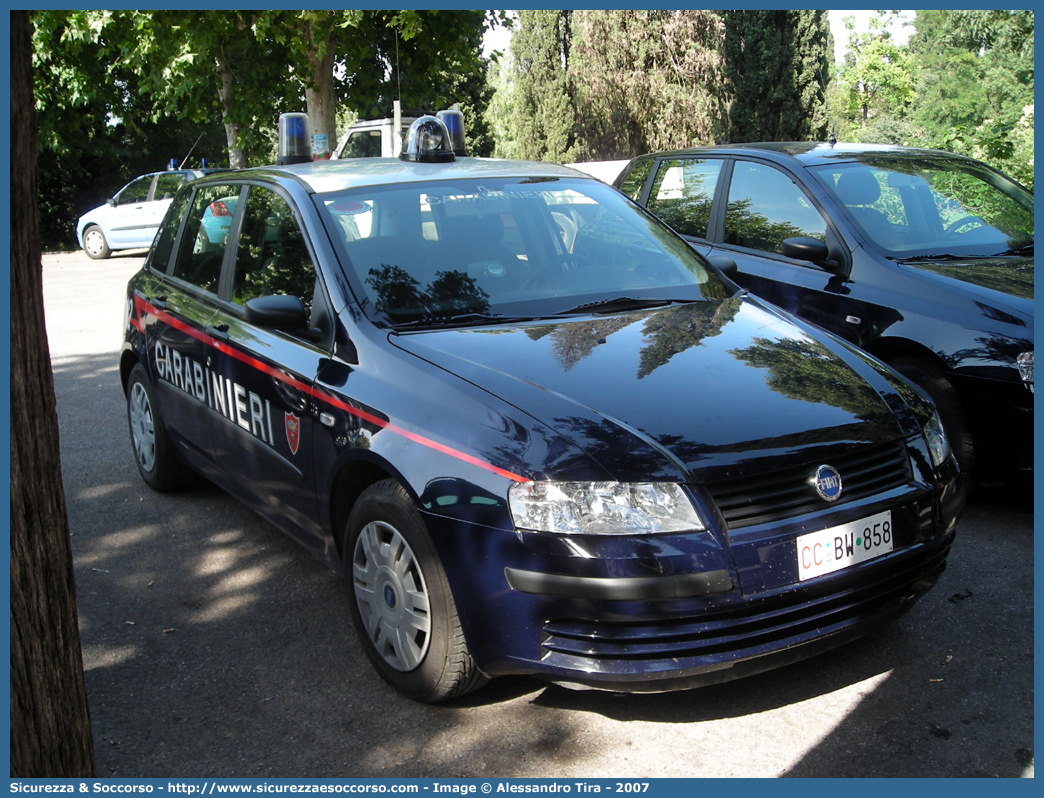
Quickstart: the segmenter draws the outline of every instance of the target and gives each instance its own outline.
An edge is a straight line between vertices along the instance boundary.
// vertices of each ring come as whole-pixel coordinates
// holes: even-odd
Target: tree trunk
[[[313,150],[313,158],[327,158],[336,145],[336,102],[333,73],[335,60],[334,33],[327,34],[322,55],[320,55],[320,47],[312,38],[314,31],[309,28],[308,33],[312,48],[308,54],[309,78],[314,81],[315,89],[306,81],[305,90],[306,108],[313,138],[317,135],[327,137],[327,154]]]
[[[235,121],[235,77],[230,66],[222,56],[218,55],[215,59],[215,71],[219,80],[218,94],[222,105],[222,118],[226,134],[226,138],[229,155],[229,164],[232,169],[242,169],[247,167],[247,160],[242,148],[238,146],[239,133],[241,125]]]
[[[41,257],[36,189],[36,135],[31,58],[31,26],[28,11],[11,11],[11,397],[11,542],[10,613],[11,635],[11,775],[19,777],[94,777],[95,771],[93,745],[85,687],[76,612],[74,578],[60,463],[54,389],[44,322]]]

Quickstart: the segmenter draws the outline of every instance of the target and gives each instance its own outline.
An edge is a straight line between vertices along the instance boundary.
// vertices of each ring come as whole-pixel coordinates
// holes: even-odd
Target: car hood
[[[1034,293],[1034,259],[1030,257],[999,257],[995,258],[943,260],[937,261],[908,261],[899,263],[902,268],[918,272],[932,279],[947,281],[952,287],[954,281],[961,283],[962,290],[992,304],[1000,304],[1032,318]]]
[[[738,297],[621,314],[478,328],[391,334],[393,344],[490,392],[571,441],[617,480],[680,479],[711,481],[755,471],[758,461],[772,459],[772,468],[895,438],[920,429],[911,411],[884,377],[862,356],[752,298]]]
[[[103,217],[110,206],[106,203],[89,210],[78,218],[77,227],[80,232],[89,222],[94,222]]]

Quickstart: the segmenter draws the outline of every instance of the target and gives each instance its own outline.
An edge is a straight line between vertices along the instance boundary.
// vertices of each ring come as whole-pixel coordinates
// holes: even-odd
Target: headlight
[[[933,412],[928,422],[921,431],[928,447],[934,467],[939,467],[949,456],[951,452],[950,445],[937,412]]]
[[[512,485],[508,493],[510,511],[516,528],[560,534],[624,535],[674,533],[707,529],[692,503],[679,485],[672,483],[566,482],[529,482]]]
[[[1017,364],[1020,375],[1023,381],[1029,386],[1032,392],[1034,380],[1034,353],[1032,352],[1024,352],[1019,355],[1017,359]]]

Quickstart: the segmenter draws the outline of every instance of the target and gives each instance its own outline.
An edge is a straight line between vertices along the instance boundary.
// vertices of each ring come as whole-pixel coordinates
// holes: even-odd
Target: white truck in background
[[[381,157],[390,158],[399,156],[402,141],[405,139],[411,125],[419,116],[403,116],[398,99],[394,103],[394,116],[390,118],[367,120],[360,120],[352,124],[338,142],[331,159],[340,159],[366,157]]]
[[[352,124],[338,142],[330,159],[340,159],[366,157],[397,157],[411,125],[418,117],[413,115],[403,116],[397,99],[394,103],[394,116],[390,118],[360,120]],[[610,186],[629,160],[616,160],[566,164],[564,165],[589,174]]]

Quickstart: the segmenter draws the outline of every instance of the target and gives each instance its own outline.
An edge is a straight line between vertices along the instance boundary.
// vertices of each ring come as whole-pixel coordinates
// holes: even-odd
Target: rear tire
[[[893,360],[888,364],[909,380],[923,389],[933,401],[937,409],[951,447],[964,475],[965,483],[968,487],[974,486],[977,478],[974,444],[959,396],[947,377],[942,367],[921,359],[904,357]]]
[[[108,245],[102,230],[97,225],[91,225],[83,232],[83,248],[88,257],[95,259],[106,259],[110,257],[112,251]]]
[[[143,366],[139,363],[134,366],[130,374],[127,387],[128,422],[132,447],[139,472],[144,481],[156,491],[165,492],[176,490],[186,486],[195,480],[195,473],[178,455],[158,413],[151,382]]]
[[[345,530],[343,553],[348,567],[347,579],[352,618],[367,655],[383,679],[410,698],[430,703],[452,699],[481,687],[489,679],[479,671],[468,650],[445,573],[423,521],[406,491],[394,480],[384,480],[366,489],[355,503]]]

